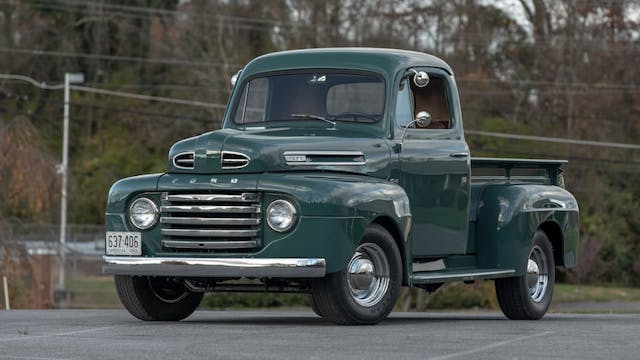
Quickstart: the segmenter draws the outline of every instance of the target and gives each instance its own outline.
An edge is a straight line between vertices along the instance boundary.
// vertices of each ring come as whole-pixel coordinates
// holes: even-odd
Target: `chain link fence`
[[[3,293],[1,297],[2,308],[25,308],[112,307],[118,305],[111,278],[102,275],[102,256],[104,252],[104,225],[71,225],[67,226],[66,243],[62,247],[60,241],[60,226],[55,224],[38,224],[24,223],[14,220],[0,220],[0,278],[7,278],[7,291],[1,288]]]

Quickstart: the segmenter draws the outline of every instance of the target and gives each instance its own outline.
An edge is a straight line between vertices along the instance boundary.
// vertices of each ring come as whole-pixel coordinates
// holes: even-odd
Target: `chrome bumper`
[[[116,256],[103,256],[104,263],[103,270],[104,274],[127,275],[163,276],[194,277],[269,277],[292,278],[313,278],[324,277],[326,273],[326,259],[316,258],[274,258],[266,259],[244,258],[213,259],[205,258],[134,257]]]

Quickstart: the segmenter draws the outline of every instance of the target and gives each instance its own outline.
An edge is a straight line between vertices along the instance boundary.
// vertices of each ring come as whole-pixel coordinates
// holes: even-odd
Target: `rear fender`
[[[538,229],[559,228],[561,234],[547,234],[554,245],[557,259],[562,260],[558,265],[572,267],[576,265],[579,231],[579,211],[576,199],[567,191],[559,187],[548,185],[522,184],[491,184],[484,187],[478,201],[476,229],[477,249],[477,266],[484,268],[493,268],[516,269],[517,275],[523,275],[533,235]]]

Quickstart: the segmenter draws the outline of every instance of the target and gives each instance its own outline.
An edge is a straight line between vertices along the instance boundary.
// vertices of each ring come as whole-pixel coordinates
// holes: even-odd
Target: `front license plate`
[[[106,232],[105,247],[107,255],[141,255],[141,232]]]

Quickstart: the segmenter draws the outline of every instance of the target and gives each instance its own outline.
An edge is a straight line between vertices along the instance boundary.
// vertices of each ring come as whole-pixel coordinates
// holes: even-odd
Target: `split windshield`
[[[236,124],[252,124],[277,121],[322,121],[334,126],[336,122],[349,122],[372,123],[378,122],[382,118],[384,103],[384,82],[382,78],[376,75],[368,74],[356,74],[337,72],[317,72],[280,74],[254,78],[245,83],[240,99],[235,105],[233,119]]]

